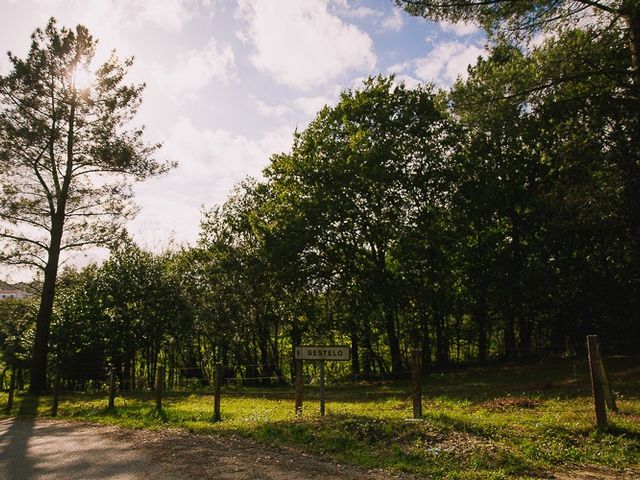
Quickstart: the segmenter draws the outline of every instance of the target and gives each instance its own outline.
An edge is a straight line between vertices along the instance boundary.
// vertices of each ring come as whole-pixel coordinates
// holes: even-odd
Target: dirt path
[[[79,478],[88,479],[110,478],[114,479],[131,480],[152,476],[159,480],[178,478],[152,462],[149,457],[131,449],[129,445],[117,442],[101,434],[101,429],[93,427],[68,423],[13,419],[1,419],[0,424],[0,480],[63,479]]]
[[[130,480],[146,479],[161,480],[211,479],[220,480],[308,480],[312,479],[333,480],[345,479],[350,480],[369,479],[373,480],[412,479],[411,476],[364,469],[339,464],[320,456],[305,454],[293,449],[273,448],[235,436],[194,435],[182,430],[168,429],[154,431],[121,429],[117,427],[61,421],[7,418],[0,420],[0,480],[107,479]],[[582,467],[549,474],[540,478],[559,480],[627,480],[639,477],[632,471],[614,471],[603,468]]]
[[[308,455],[292,450],[270,448],[241,438],[190,434],[179,430],[135,431],[114,427],[55,421],[24,419],[2,419],[0,423],[0,480],[63,479],[115,479],[130,480],[151,478],[155,480],[184,479],[254,480],[263,479],[283,480],[288,479],[366,479],[385,480],[410,477],[393,475],[383,472],[362,470],[351,466],[338,465],[321,457]]]

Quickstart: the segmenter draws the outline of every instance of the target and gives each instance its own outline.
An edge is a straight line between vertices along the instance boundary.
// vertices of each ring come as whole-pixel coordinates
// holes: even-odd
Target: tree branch
[[[0,232],[0,238],[5,238],[19,242],[29,243],[37,246],[40,248],[48,251],[48,246],[36,240],[31,239],[24,237],[7,233]]]

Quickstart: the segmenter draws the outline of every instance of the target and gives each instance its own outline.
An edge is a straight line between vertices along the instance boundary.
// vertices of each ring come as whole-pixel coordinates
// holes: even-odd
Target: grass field
[[[162,415],[156,413],[152,393],[136,393],[116,398],[116,411],[108,411],[105,392],[62,394],[58,416],[136,428],[184,428],[197,433],[237,434],[271,444],[294,446],[309,452],[322,453],[340,461],[368,467],[403,471],[434,478],[481,479],[544,478],[545,472],[580,466],[602,466],[614,469],[632,469],[631,476],[640,475],[640,365],[637,358],[617,357],[605,359],[611,382],[618,401],[619,413],[609,413],[610,429],[604,433],[597,433],[586,362],[563,362],[497,367],[431,374],[424,378],[424,420],[407,421],[413,410],[407,382],[376,382],[327,385],[326,417],[319,417],[317,388],[305,387],[304,415],[299,419],[294,416],[293,390],[286,388],[245,389],[227,387],[222,392],[222,422],[212,423],[213,401],[210,392],[169,392],[164,398]],[[51,398],[17,395],[13,414],[50,416]],[[0,394],[0,407],[6,403],[6,394]]]

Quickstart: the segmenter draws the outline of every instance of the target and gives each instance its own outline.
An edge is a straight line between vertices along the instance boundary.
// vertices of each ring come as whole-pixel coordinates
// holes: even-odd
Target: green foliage
[[[145,385],[154,386],[157,365],[176,358],[176,348],[184,348],[190,328],[190,317],[177,283],[170,270],[172,258],[164,255],[156,256],[142,250],[130,241],[113,250],[108,261],[100,267],[90,266],[79,272],[70,270],[61,275],[52,331],[51,349],[55,359],[52,370],[76,389],[85,385],[88,380],[105,381],[109,367],[114,367],[122,389],[133,388],[136,374],[143,376]]]
[[[411,90],[389,78],[369,78],[361,91],[344,91],[336,107],[323,109],[306,130],[296,136],[292,154],[275,156],[265,172],[274,197],[268,215],[276,211],[273,232],[281,238],[290,232],[297,236],[288,239],[288,244],[297,255],[295,262],[305,268],[310,287],[322,292],[328,301],[337,305],[348,303],[357,309],[346,310],[342,326],[356,344],[362,341],[369,357],[373,357],[372,346],[373,332],[384,332],[391,357],[391,370],[398,375],[403,371],[399,334],[393,320],[397,307],[402,301],[402,265],[394,261],[393,253],[399,242],[435,210],[446,202],[447,150],[453,128],[443,113],[436,94],[428,86]],[[365,373],[371,373],[371,361],[365,361]]]
[[[0,352],[2,352],[2,362],[6,368],[24,368],[28,366],[33,339],[35,322],[36,308],[33,301],[28,299],[15,299],[9,298],[0,301]]]
[[[52,328],[50,346],[53,358],[50,367],[53,373],[65,378],[70,378],[78,380],[91,378],[102,379],[105,374],[105,335],[103,318],[98,291],[98,272],[96,266],[90,266],[79,272],[69,270],[64,272],[60,279],[58,288],[57,301]]]

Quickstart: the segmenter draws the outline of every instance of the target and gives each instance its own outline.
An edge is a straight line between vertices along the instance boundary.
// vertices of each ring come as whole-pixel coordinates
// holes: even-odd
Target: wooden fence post
[[[607,374],[604,365],[600,347],[599,343],[597,343],[597,351],[598,369],[602,385],[603,391],[607,406],[610,410],[614,412],[618,412],[618,410],[613,393],[611,389]]]
[[[413,418],[418,419],[422,418],[422,403],[421,380],[421,350],[412,350],[412,367],[411,371],[412,379],[413,412]]]
[[[158,368],[156,382],[156,408],[158,412],[162,412],[162,397],[164,386],[164,382],[165,366],[159,366]]]
[[[54,381],[53,396],[53,400],[51,412],[51,416],[53,417],[57,416],[59,403],[60,382],[60,378],[58,373],[56,373]]]
[[[108,409],[112,411],[115,407],[115,368],[111,367],[109,371],[109,390]]]
[[[598,351],[597,336],[593,335],[588,335],[587,339],[588,355],[594,402],[597,426],[598,430],[605,430],[608,426],[603,389],[598,363]]]
[[[218,362],[215,367],[214,392],[214,413],[213,420],[216,422],[221,420],[220,403],[221,405],[221,394],[222,372],[222,365]]]
[[[12,368],[11,373],[9,387],[8,397],[7,404],[5,408],[5,412],[10,413],[13,407],[14,398],[14,394],[16,383],[16,375],[15,368]]]
[[[303,408],[303,381],[302,377],[303,373],[303,361],[300,359],[296,359],[295,362],[295,412],[296,416],[301,416]]]

